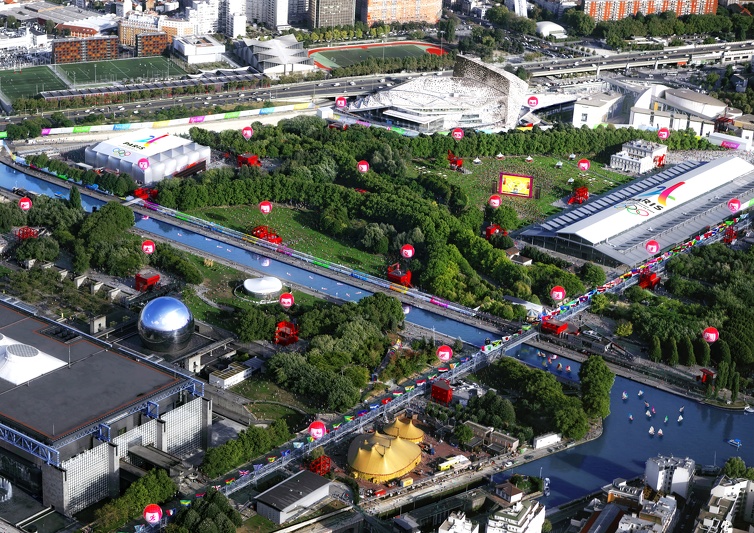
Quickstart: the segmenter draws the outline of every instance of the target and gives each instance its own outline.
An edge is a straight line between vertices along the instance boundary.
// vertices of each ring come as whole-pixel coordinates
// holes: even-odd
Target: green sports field
[[[5,96],[12,101],[20,97],[31,97],[43,91],[67,89],[67,86],[46,66],[39,66],[35,67],[24,68],[20,71],[6,70],[0,72],[0,88]]]
[[[380,59],[412,57],[420,57],[427,53],[432,53],[439,55],[440,49],[431,45],[407,44],[366,45],[347,47],[317,48],[310,51],[309,56],[318,64],[326,68],[347,67],[371,58]]]
[[[169,77],[180,77],[187,73],[163,57],[151,57],[127,59],[108,61],[63,64],[52,66],[64,72],[71,82],[75,81],[76,85],[96,83],[119,82],[125,79],[135,79],[139,78],[154,79],[161,79]]]

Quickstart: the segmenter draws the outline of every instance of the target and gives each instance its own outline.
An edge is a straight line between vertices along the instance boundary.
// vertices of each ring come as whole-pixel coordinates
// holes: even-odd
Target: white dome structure
[[[547,21],[541,21],[536,24],[536,32],[542,36],[542,37],[546,38],[552,35],[557,38],[564,38],[567,36],[566,31],[563,27],[553,22]]]
[[[725,112],[726,108],[726,103],[706,94],[696,92],[689,89],[670,89],[665,91],[664,99],[672,105],[677,105],[689,110],[696,114],[709,118],[713,118]]]
[[[244,281],[243,285],[245,292],[256,297],[268,297],[279,294],[282,290],[283,286],[281,281],[278,278],[269,276],[258,278],[251,278]]]
[[[0,334],[0,378],[16,385],[22,384],[61,367],[65,366],[65,362],[42,352],[33,346],[17,343],[13,340]]]

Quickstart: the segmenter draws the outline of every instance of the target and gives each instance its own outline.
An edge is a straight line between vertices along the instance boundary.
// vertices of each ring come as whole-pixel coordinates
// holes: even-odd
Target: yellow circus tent
[[[392,423],[386,426],[382,430],[384,434],[400,438],[414,443],[418,443],[422,442],[424,435],[423,431],[413,424],[412,420],[403,418],[405,419],[397,419]]]
[[[348,463],[355,478],[378,483],[382,483],[402,476],[411,471],[421,461],[421,450],[418,445],[400,438],[386,435],[375,432],[374,434],[360,435],[353,440],[348,451]]]

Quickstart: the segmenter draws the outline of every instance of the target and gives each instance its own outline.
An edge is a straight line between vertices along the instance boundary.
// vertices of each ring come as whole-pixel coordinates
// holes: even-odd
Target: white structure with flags
[[[191,173],[192,168],[197,171],[205,169],[210,157],[210,148],[180,137],[148,129],[129,131],[123,135],[99,143],[93,147],[87,147],[85,151],[85,162],[94,167],[127,174],[139,183],[152,184],[178,173]]]

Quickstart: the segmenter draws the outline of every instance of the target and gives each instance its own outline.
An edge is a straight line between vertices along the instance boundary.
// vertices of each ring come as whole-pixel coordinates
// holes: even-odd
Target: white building
[[[299,515],[307,512],[317,503],[329,496],[330,480],[306,470],[302,470],[293,476],[274,486],[256,497],[257,505],[256,509],[258,514],[279,525]]]
[[[567,34],[565,28],[553,22],[549,21],[541,21],[536,24],[536,30],[537,34],[541,35],[545,39],[551,36],[556,39],[567,39]]]
[[[264,362],[255,357],[243,363],[233,362],[226,369],[213,371],[209,377],[209,383],[223,389],[227,389],[247,379],[253,375],[255,371],[260,371]]]
[[[133,10],[132,1],[130,0],[118,0],[115,2],[116,12],[116,16],[121,18],[125,17],[129,12]]]
[[[637,518],[637,520],[644,522],[638,527],[629,520],[628,528],[622,529],[623,523],[627,516],[623,517],[617,531],[650,531],[654,533],[665,533],[673,530],[676,524],[678,516],[676,499],[671,496],[660,497],[657,502],[651,501],[645,501]]]
[[[246,0],[246,16],[249,23],[259,23],[278,31],[290,28],[288,21],[289,0]]]
[[[505,4],[511,12],[514,12],[517,16],[521,17],[528,18],[527,11],[527,4],[526,0],[506,0]]]
[[[752,148],[752,141],[751,136],[735,136],[717,132],[709,133],[708,139],[711,144],[734,150],[739,150],[750,151]],[[749,134],[752,132],[744,132]]]
[[[573,125],[578,128],[584,125],[593,128],[601,124],[605,124],[611,118],[620,112],[623,100],[623,95],[617,94],[602,93],[593,95],[577,100],[574,104],[573,118],[572,121]]]
[[[695,465],[695,461],[691,459],[687,458],[665,457],[660,455],[648,459],[645,468],[645,478],[646,484],[656,490],[661,491],[667,494],[675,493],[684,498],[687,498],[689,487],[694,475]]]
[[[561,440],[561,435],[554,433],[549,433],[533,438],[533,446],[535,449],[539,449],[559,443]]]
[[[688,90],[671,89],[663,85],[653,85],[639,96],[630,111],[630,125],[640,129],[657,129],[665,127],[672,130],[679,130],[692,129],[697,135],[706,136],[715,131],[714,119],[725,112],[727,106],[723,102],[704,94]]]
[[[545,518],[545,507],[535,500],[526,500],[528,501],[518,502],[511,506],[496,512],[488,517],[486,533],[541,533]]]
[[[229,37],[234,38],[246,36],[246,0],[220,0],[219,7],[219,18],[220,32]]]
[[[207,35],[203,36],[194,36],[178,37],[173,40],[174,51],[178,54],[190,64],[200,64],[213,63],[223,61],[223,55],[225,51],[225,46],[213,38]]]
[[[277,38],[263,41],[258,39],[243,39],[235,43],[235,53],[249,65],[268,76],[275,77],[296,72],[309,72],[315,70],[314,61],[308,57],[307,51],[303,49],[303,44],[298,42],[294,35],[287,35]]]
[[[617,170],[621,170],[625,172],[641,174],[663,165],[667,154],[667,146],[663,144],[640,140],[634,140],[623,144],[621,151],[611,156],[610,163],[610,167]]]
[[[479,533],[479,525],[466,518],[464,512],[455,513],[454,511],[440,526],[438,529],[438,533]]]
[[[754,522],[754,482],[743,478],[732,479],[723,475],[717,481],[716,485],[712,488],[709,500],[706,505],[702,507],[698,517],[694,533],[728,533],[734,531],[732,525],[738,518],[750,524]]]
[[[203,0],[201,1],[193,0],[190,7],[186,8],[186,14],[188,19],[194,27],[194,33],[197,35],[204,35],[219,32],[219,0]]]

